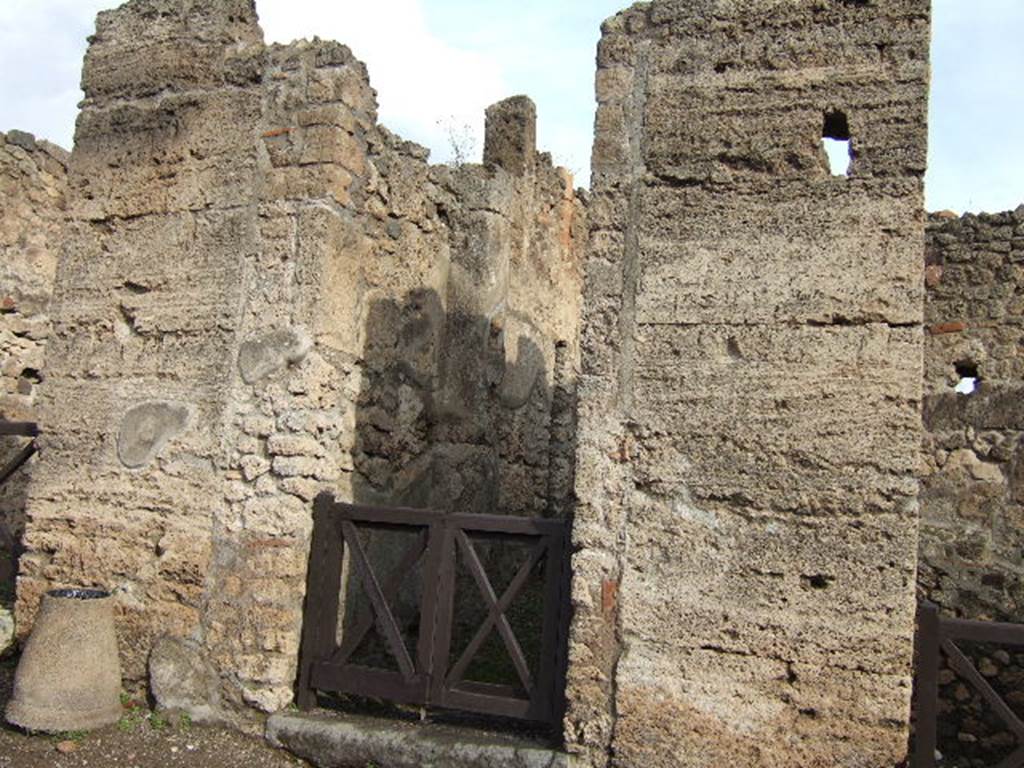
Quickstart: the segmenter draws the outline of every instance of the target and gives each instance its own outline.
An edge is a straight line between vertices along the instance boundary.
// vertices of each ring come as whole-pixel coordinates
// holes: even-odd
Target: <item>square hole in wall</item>
[[[960,361],[955,364],[955,368],[958,379],[955,389],[957,393],[968,395],[973,394],[977,389],[981,381],[976,364],[969,361]]]
[[[847,116],[841,111],[834,110],[825,113],[822,131],[822,142],[829,161],[830,169],[833,176],[848,177],[852,160],[852,153],[851,136]]]

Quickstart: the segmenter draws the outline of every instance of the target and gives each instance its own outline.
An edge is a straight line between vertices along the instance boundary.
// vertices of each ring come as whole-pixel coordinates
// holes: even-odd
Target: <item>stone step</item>
[[[371,764],[383,768],[568,768],[570,756],[528,739],[484,730],[431,723],[418,723],[334,713],[288,713],[272,715],[267,722],[266,737],[271,745],[284,749],[322,768],[362,768]]]

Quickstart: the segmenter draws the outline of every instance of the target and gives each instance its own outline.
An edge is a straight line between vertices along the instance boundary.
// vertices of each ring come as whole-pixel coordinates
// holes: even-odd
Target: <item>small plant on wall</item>
[[[446,118],[437,120],[436,124],[444,133],[450,152],[451,157],[446,163],[452,167],[459,167],[473,162],[477,155],[478,141],[472,126],[465,122],[459,121],[453,114]]]

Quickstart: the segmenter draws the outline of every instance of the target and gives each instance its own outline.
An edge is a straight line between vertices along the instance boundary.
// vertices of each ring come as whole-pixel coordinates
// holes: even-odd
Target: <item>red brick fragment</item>
[[[610,617],[615,611],[617,604],[618,581],[606,579],[602,583],[602,611],[605,617]]]
[[[269,138],[273,138],[289,134],[293,128],[284,128],[276,129],[265,132],[261,136],[266,139]]]

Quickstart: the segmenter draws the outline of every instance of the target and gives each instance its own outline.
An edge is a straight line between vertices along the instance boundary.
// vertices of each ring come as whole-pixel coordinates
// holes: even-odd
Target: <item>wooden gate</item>
[[[316,691],[359,695],[394,702],[553,723],[561,718],[567,619],[566,522],[557,520],[358,506],[342,503],[325,494],[316,499],[300,662],[298,705],[305,710],[316,704]],[[511,683],[480,682],[467,674],[490,637],[496,633],[516,675]],[[500,595],[481,555],[482,547],[508,567],[510,559],[502,546],[516,544],[521,557]],[[518,636],[508,615],[531,578],[537,585],[526,611],[533,617],[531,637]],[[365,540],[375,532],[402,533],[406,542],[386,558],[375,556]],[[471,633],[459,618],[458,606],[474,596],[465,591],[472,590],[483,600],[485,618]],[[378,662],[356,659],[355,652],[374,629],[386,651]],[[342,583],[348,583],[347,600],[361,592],[366,604],[346,614],[338,641]],[[403,621],[394,607],[404,586],[406,603],[413,593],[418,610],[415,622]],[[459,648],[453,643],[457,621],[467,642]],[[341,578],[347,555],[347,579]]]
[[[1013,647],[1024,647],[1024,625],[1019,624],[966,620],[941,617],[937,605],[925,602],[919,605],[917,625],[917,654],[915,680],[916,709],[912,768],[935,768],[938,741],[939,695],[939,676],[943,656],[958,677],[976,690],[1017,740],[1017,748],[992,768],[1024,768],[1024,723],[979,671],[959,646],[963,642],[987,643]]]

